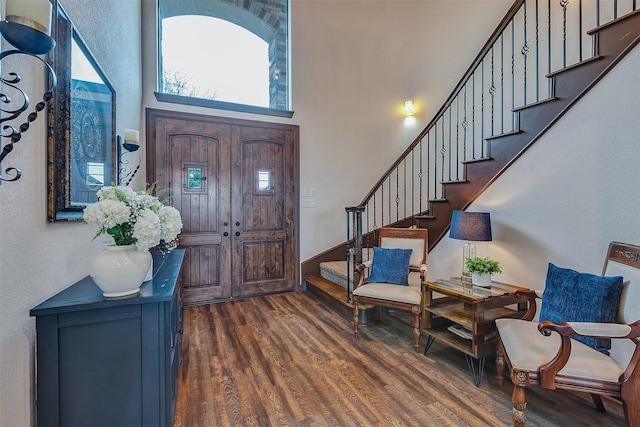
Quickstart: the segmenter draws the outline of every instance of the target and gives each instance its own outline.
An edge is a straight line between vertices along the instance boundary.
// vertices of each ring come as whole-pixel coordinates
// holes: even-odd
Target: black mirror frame
[[[71,103],[71,64],[73,39],[81,47],[89,61],[111,92],[111,102],[112,106],[111,117],[111,174],[105,180],[105,185],[118,182],[119,160],[117,156],[116,123],[116,95],[113,87],[89,50],[62,7],[58,5],[58,10],[54,18],[56,22],[53,26],[56,30],[55,39],[58,45],[49,56],[49,60],[55,71],[58,81],[58,85],[48,106],[47,153],[48,207],[47,218],[49,222],[62,221],[78,221],[83,219],[84,206],[73,206],[71,202],[71,163],[72,142]]]

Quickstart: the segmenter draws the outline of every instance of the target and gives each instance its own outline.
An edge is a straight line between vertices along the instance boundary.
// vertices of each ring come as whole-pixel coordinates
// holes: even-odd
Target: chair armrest
[[[372,265],[372,260],[368,260],[361,263],[356,266],[356,271],[358,271],[360,273],[364,271],[366,267],[367,268],[370,268]]]
[[[420,276],[422,281],[426,280],[425,279],[427,269],[427,265],[425,264],[421,264],[420,271]]]
[[[541,297],[536,290],[521,290],[514,292],[515,299],[527,298],[528,302],[528,306],[527,311],[522,318],[522,320],[532,321],[535,316],[537,310],[537,306],[536,299],[540,299]]]
[[[606,323],[576,322],[571,322],[555,323],[548,321],[543,321],[538,324],[538,329],[543,335],[548,336],[553,332],[557,332],[561,337],[561,345],[557,353],[552,360],[545,365],[540,367],[540,377],[541,385],[546,388],[555,389],[554,381],[557,374],[566,364],[571,354],[571,335],[589,336],[599,338],[637,338],[640,333],[640,320],[630,325]],[[637,349],[635,353],[640,354]]]
[[[549,321],[544,321],[539,323],[538,328],[540,332],[546,336],[550,335],[552,330],[564,336],[576,335],[599,338],[634,338],[639,336],[640,332],[640,321],[630,325],[611,323],[575,322],[565,322],[557,324]]]
[[[568,322],[569,326],[574,330],[577,335],[601,338],[623,338],[628,336],[632,329],[629,325],[610,323],[573,322]]]
[[[357,265],[355,269],[358,274],[359,278],[358,282],[354,289],[354,291],[358,287],[364,284],[365,280],[366,280],[364,272],[366,268],[370,268],[372,265],[372,260],[368,260],[358,265]]]

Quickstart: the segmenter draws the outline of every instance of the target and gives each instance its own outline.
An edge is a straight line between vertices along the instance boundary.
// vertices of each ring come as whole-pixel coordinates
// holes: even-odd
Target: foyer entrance
[[[299,253],[297,232],[298,206],[294,192],[299,180],[298,127],[293,125],[275,124],[147,109],[147,180],[171,191],[170,204],[180,211],[184,225],[179,240],[180,247],[186,249],[182,277],[184,301],[186,305],[293,290],[299,282]]]

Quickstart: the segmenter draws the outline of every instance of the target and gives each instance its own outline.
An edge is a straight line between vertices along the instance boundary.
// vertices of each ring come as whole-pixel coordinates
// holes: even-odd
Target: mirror
[[[58,79],[58,85],[48,109],[48,221],[82,220],[85,206],[97,201],[96,193],[102,186],[117,183],[117,143],[115,137],[115,91],[63,9],[59,6],[54,28],[57,47],[49,57]]]

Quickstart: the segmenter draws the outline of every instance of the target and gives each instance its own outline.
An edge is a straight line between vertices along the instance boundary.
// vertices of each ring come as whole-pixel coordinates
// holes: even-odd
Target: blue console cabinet
[[[105,298],[90,277],[86,277],[31,310],[30,315],[36,317],[37,345],[37,366],[36,370],[37,392],[37,423],[39,427],[58,426],[149,426],[169,427],[173,425],[182,332],[182,309],[180,273],[185,250],[177,249],[164,256],[158,252],[152,251],[154,259],[154,275],[152,280],[144,283],[138,295],[124,298]]]

